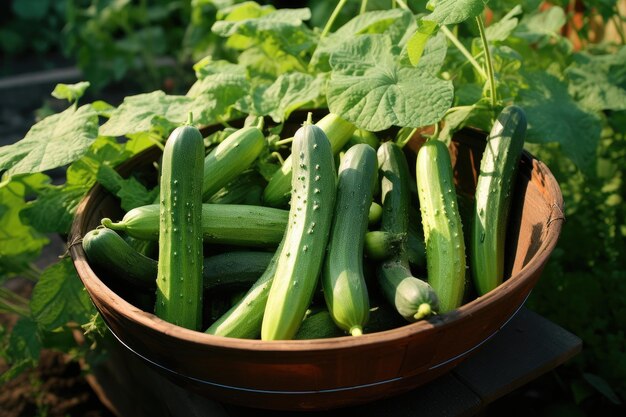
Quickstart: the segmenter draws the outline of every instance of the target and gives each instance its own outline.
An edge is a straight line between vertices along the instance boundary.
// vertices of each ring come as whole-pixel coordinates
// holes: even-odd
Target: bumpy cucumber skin
[[[284,207],[290,200],[293,163],[292,159],[293,151],[292,149],[292,155],[289,156],[279,170],[275,172],[264,190],[263,199],[265,205],[273,207]],[[333,113],[329,113],[314,125],[321,129],[326,135],[331,145],[333,154],[338,153],[344,146],[351,137],[356,127]]]
[[[166,142],[163,154],[160,187],[160,213],[158,269],[155,314],[166,321],[185,328],[196,330],[202,325],[202,285],[203,244],[201,227],[202,221],[202,184],[204,153],[204,145],[202,136],[198,130],[191,126],[182,126],[174,130]]]
[[[125,280],[139,287],[154,287],[157,275],[157,261],[143,255],[134,249],[119,235],[115,231],[101,227],[90,231],[82,238],[82,246],[90,263],[99,268],[107,272],[110,277],[117,279]]]
[[[204,159],[203,183],[202,190],[202,197],[205,202],[215,193],[244,171],[248,169],[251,165],[258,157],[266,145],[266,141],[262,132],[258,127],[249,126],[238,130],[228,137],[211,151]]]
[[[244,251],[238,251],[226,252],[208,257],[204,259],[203,267],[204,289],[210,291],[216,288],[226,289],[231,288],[248,288],[263,274],[270,262],[273,256],[272,252],[250,251],[246,250]]]
[[[336,177],[333,154],[330,142],[322,129],[307,123],[296,132],[292,146],[294,165],[288,227],[285,233],[285,244],[279,258],[276,275],[272,283],[263,320],[261,336],[262,340],[290,339],[296,334],[313,296],[321,270],[333,215],[336,190]]]
[[[367,288],[363,273],[363,259],[364,239],[368,224],[369,211],[372,201],[372,195],[377,179],[377,160],[376,151],[368,144],[357,144],[347,150],[339,168],[335,208],[321,282],[327,307],[337,326],[355,336],[361,335],[369,314],[369,301]]]
[[[439,308],[439,301],[436,293],[428,283],[412,275],[409,264],[405,240],[403,240],[396,255],[379,264],[376,271],[379,284],[383,294],[389,303],[393,305],[401,316],[410,322],[422,319],[438,312]],[[406,158],[403,153],[401,148],[392,142],[385,142],[379,147],[378,152],[379,175],[381,179],[381,194],[383,206],[383,214],[381,222],[381,230],[393,234],[406,234],[408,230],[410,189],[409,184],[409,172]]]
[[[441,312],[447,312],[455,309],[461,305],[465,285],[466,263],[464,238],[453,177],[452,167],[448,148],[444,142],[434,139],[425,142],[418,152],[416,163],[416,178],[426,250],[428,278],[429,283],[433,287],[439,298]]]
[[[245,246],[264,247],[276,247],[281,240],[287,226],[288,216],[288,210],[259,206],[227,204],[201,204],[201,228],[203,240],[208,243],[220,243]],[[122,231],[138,239],[157,240],[159,235],[159,205],[146,205],[129,210],[119,222],[112,222],[109,218],[102,219],[102,224],[112,229]]]
[[[475,204],[470,243],[470,263],[474,282],[480,296],[488,293],[502,283],[504,271],[504,246],[514,180],[524,144],[527,125],[525,114],[521,107],[509,106],[502,110],[488,136],[485,150],[482,157],[475,195]]]
[[[279,258],[284,246],[284,239],[279,245],[270,262],[264,272],[241,299],[231,308],[213,323],[205,332],[217,336],[250,339],[260,338],[263,318],[272,282],[276,273]]]

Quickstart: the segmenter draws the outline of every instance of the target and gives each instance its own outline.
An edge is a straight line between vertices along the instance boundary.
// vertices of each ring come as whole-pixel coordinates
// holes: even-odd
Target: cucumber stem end
[[[421,304],[420,304],[414,317],[417,320],[419,320],[431,315],[432,311],[431,305],[427,303],[423,303]]]

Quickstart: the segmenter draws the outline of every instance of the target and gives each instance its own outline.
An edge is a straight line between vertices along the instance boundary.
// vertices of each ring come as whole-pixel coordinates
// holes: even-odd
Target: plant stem
[[[293,137],[291,137],[289,138],[277,141],[275,143],[276,146],[280,146],[289,144],[293,142]]]
[[[491,103],[492,107],[495,108],[497,104],[497,96],[493,65],[489,48],[489,46],[483,21],[481,16],[479,14],[476,19],[485,56],[485,62],[487,77],[489,83]]]
[[[16,314],[24,317],[30,315],[29,305],[29,301],[25,298],[4,287],[0,287],[0,312],[7,312]]]
[[[410,9],[406,3],[405,4],[404,0],[396,0],[397,4],[402,8],[410,11]]]
[[[623,24],[625,20],[624,17],[621,16],[618,4],[616,3],[614,6],[614,14],[612,17],[614,20],[615,27],[617,32],[620,37],[622,45],[626,44],[626,36],[623,29]]]
[[[445,26],[441,26],[441,29],[444,34],[465,57],[481,76],[485,80],[487,79],[487,75],[482,67],[476,60],[472,55],[452,32]]]
[[[347,0],[339,0],[338,4],[337,5],[333,11],[322,32],[320,36],[320,39],[325,37],[328,33],[333,25],[336,19],[340,12],[347,2]]]
[[[361,14],[365,13],[367,8],[368,0],[362,0],[361,3],[359,14]]]

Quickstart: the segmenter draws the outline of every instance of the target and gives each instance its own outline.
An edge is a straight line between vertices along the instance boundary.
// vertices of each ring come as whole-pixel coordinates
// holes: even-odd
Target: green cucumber
[[[270,262],[264,272],[241,299],[225,313],[218,318],[204,333],[225,337],[252,339],[260,337],[263,318],[272,282],[276,273],[278,261],[284,245],[284,239],[279,245]]]
[[[126,280],[136,286],[145,288],[154,287],[157,275],[157,261],[141,254],[126,242],[119,234],[112,230],[103,227],[99,227],[86,233],[82,240],[82,246],[89,262],[94,266],[101,270],[106,271],[107,275],[116,279]]]
[[[406,234],[401,233],[397,234],[383,231],[368,231],[364,237],[364,251],[367,257],[375,261],[381,261],[390,258],[398,253],[406,239]]]
[[[331,314],[328,310],[320,310],[309,315],[304,319],[294,338],[296,340],[306,340],[326,338],[339,337],[346,335],[335,323]]]
[[[425,142],[418,152],[416,163],[416,183],[419,197],[427,260],[428,281],[438,295],[440,304],[440,312],[447,312],[457,308],[461,305],[464,292],[466,268],[465,247],[464,238],[457,199],[449,150],[445,143],[436,139],[430,139]]]
[[[334,207],[336,188],[336,176],[332,149],[329,140],[322,129],[307,122],[296,132],[292,146],[292,154],[295,159],[293,168],[291,202],[288,225],[285,235],[285,244],[279,256],[276,275],[272,283],[263,319],[261,336],[262,340],[291,339],[296,333],[315,292],[328,240]]]
[[[158,264],[156,260],[145,256],[131,246],[113,230],[101,226],[85,234],[81,242],[90,263],[102,270],[107,272],[107,276],[124,279],[134,285],[144,288],[155,289]],[[242,250],[222,253],[204,258],[203,263],[203,287],[205,291],[238,289],[250,287],[261,275],[266,269],[272,257],[270,252]]]
[[[204,289],[211,291],[218,288],[222,289],[239,288],[249,288],[263,273],[267,268],[273,255],[271,252],[251,251],[246,250],[244,251],[238,251],[226,252],[208,257],[204,259],[203,267]]]
[[[431,286],[423,280],[413,276],[410,269],[405,242],[402,242],[396,255],[379,264],[376,271],[379,285],[384,296],[390,304],[394,306],[400,315],[410,322],[422,319],[438,312],[439,304],[437,295]],[[385,142],[378,148],[378,159],[381,181],[381,194],[383,206],[383,214],[381,222],[381,230],[393,234],[406,234],[408,230],[410,189],[409,184],[409,171],[406,158],[401,148],[393,142]]]
[[[293,150],[292,153],[284,162],[280,169],[275,172],[271,178],[264,191],[263,198],[264,204],[273,207],[281,207],[286,205],[290,200],[292,176],[292,160]],[[315,126],[321,129],[326,135],[331,145],[333,154],[337,154],[351,137],[356,128],[354,125],[346,121],[335,114],[330,113],[317,122]]]
[[[369,305],[368,292],[363,273],[363,255],[364,239],[368,224],[368,217],[377,176],[377,160],[376,151],[368,144],[356,144],[347,150],[339,167],[335,206],[327,251],[321,281],[326,304],[331,315],[337,326],[354,336],[362,335],[364,324],[368,321]]]
[[[204,144],[202,136],[197,128],[188,125],[174,129],[166,142],[162,157],[160,187],[159,245],[157,285],[155,313],[159,318],[179,326],[194,330],[201,326],[202,318],[202,271],[203,263],[202,216],[202,183],[204,152]]]
[[[373,133],[362,129],[356,129],[351,136],[346,145],[347,149],[357,144],[366,144],[370,146],[375,149],[379,148],[380,142],[377,136]]]
[[[470,262],[473,280],[480,295],[484,295],[502,283],[504,271],[504,249],[512,189],[519,162],[524,145],[527,123],[524,111],[518,106],[508,106],[502,110],[488,136],[485,150],[481,159],[480,170],[477,182],[470,244]]]
[[[266,145],[265,137],[259,127],[249,126],[238,130],[226,138],[219,144],[205,157],[204,161],[202,195],[204,201],[208,200],[214,194],[243,172],[247,170],[258,157]]]
[[[287,226],[288,216],[288,211],[274,208],[259,206],[227,204],[206,204],[201,204],[201,227],[197,228],[202,232],[203,240],[208,243],[220,243],[244,246],[267,247],[275,247],[280,242]],[[131,210],[118,222],[113,222],[107,218],[103,218],[101,222],[104,226],[116,230],[123,231],[129,235],[140,239],[151,240],[158,240],[159,232],[159,205],[146,205]]]
[[[265,184],[264,180],[258,172],[254,170],[249,170],[238,176],[211,196],[206,202],[213,204],[238,204],[255,205],[260,206],[262,202],[262,195]]]
[[[373,201],[370,206],[368,216],[368,223],[369,227],[377,225],[382,217],[382,207],[381,205]]]

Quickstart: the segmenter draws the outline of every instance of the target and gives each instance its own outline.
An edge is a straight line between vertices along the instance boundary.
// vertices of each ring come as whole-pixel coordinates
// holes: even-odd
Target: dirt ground
[[[69,360],[58,352],[43,350],[41,356],[39,367],[22,374],[0,387],[0,417],[33,417],[37,416],[58,417],[115,417],[110,411],[105,408],[86,381],[78,363]],[[5,364],[0,364],[0,373],[6,369]]]

